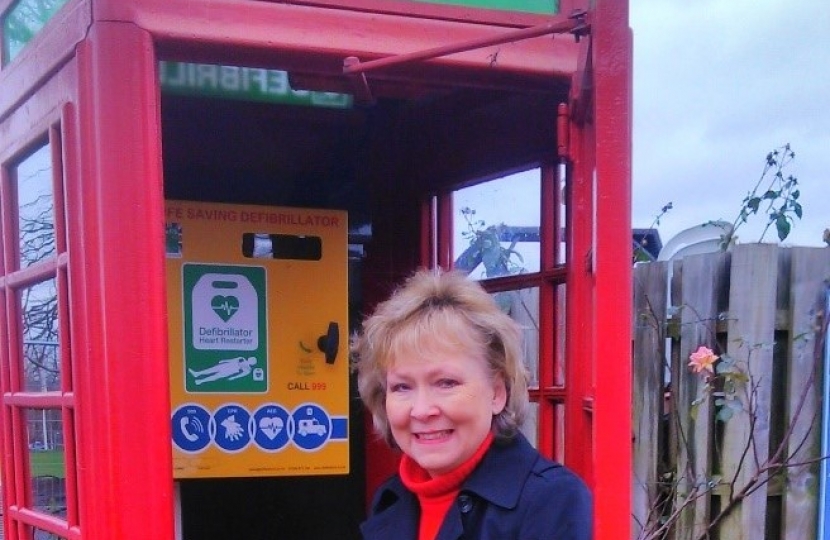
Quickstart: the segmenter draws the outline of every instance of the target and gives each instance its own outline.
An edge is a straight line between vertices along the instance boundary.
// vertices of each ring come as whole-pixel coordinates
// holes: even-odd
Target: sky
[[[663,244],[680,231],[713,220],[735,221],[744,198],[761,177],[767,153],[789,143],[796,157],[782,173],[798,178],[804,217],[795,222],[785,245],[822,246],[823,229],[830,227],[830,4],[825,0],[803,0],[797,3],[778,0],[630,0],[630,22],[634,38],[633,188],[632,225],[637,228],[654,226],[655,219],[669,201],[673,206],[657,224]],[[737,231],[739,242],[758,242],[767,217],[758,215]],[[778,241],[774,228],[768,232],[763,241]]]

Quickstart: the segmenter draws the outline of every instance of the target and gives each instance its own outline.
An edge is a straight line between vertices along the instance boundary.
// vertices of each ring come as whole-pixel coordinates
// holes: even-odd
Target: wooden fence
[[[767,244],[738,245],[730,252],[688,256],[681,261],[640,264],[634,269],[634,453],[632,498],[633,538],[643,540],[816,540],[821,416],[821,358],[826,326],[822,303],[830,276],[830,248],[784,248]],[[704,345],[720,357],[713,372],[695,373],[689,366],[690,355]]]

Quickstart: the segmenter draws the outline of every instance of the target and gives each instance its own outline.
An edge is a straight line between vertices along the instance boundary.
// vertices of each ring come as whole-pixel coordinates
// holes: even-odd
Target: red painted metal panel
[[[615,0],[598,0],[593,21],[593,56],[597,142],[596,165],[596,237],[595,346],[596,358],[594,418],[595,440],[594,491],[596,500],[602,502],[596,506],[596,539],[601,540],[627,538],[631,520],[630,506],[631,456],[631,311],[632,307],[630,222],[631,192],[631,132],[632,40],[628,22],[628,3]]]
[[[163,249],[163,205],[158,90],[155,78],[156,64],[151,37],[135,25],[103,22],[94,24],[86,41],[77,49],[81,83],[77,109],[80,149],[79,170],[66,179],[74,315],[72,319],[74,360],[76,379],[80,514],[83,537],[128,539],[173,538],[170,425],[166,312]]]
[[[433,219],[433,210],[434,198],[430,198],[421,203],[421,215],[420,222],[421,226],[420,241],[421,250],[420,257],[423,266],[432,267],[437,257],[437,252],[434,252],[435,247],[435,239]]]
[[[453,267],[453,230],[452,226],[453,222],[453,202],[451,193],[445,192],[438,196],[437,215],[437,235],[438,255],[436,263],[440,268],[449,269]],[[430,261],[422,260],[421,265],[427,265]]]
[[[538,376],[540,388],[553,388],[555,366],[557,361],[555,342],[555,284],[548,280],[543,280],[539,287],[539,372]],[[553,270],[554,265],[553,254],[554,223],[556,218],[553,185],[553,168],[548,163],[541,167],[540,189],[541,197],[539,203],[541,208],[540,219],[540,270],[547,271]],[[545,455],[552,458],[556,452],[555,429],[555,403],[549,399],[543,399],[539,401],[538,448]]]
[[[345,9],[375,13],[390,13],[403,14],[411,16],[447,20],[455,20],[500,25],[529,25],[538,24],[545,21],[546,17],[542,15],[481,8],[474,9],[465,6],[441,5],[401,0],[290,0],[284,3],[300,5],[317,6]],[[569,9],[560,9],[559,13],[569,13]]]
[[[343,59],[355,55],[362,61],[496,36],[504,32],[504,27],[401,16],[243,0],[217,0],[202,4],[184,1],[147,0],[137,3],[110,0],[95,3],[96,19],[132,21],[152,33],[163,57],[169,58],[232,63],[247,62],[288,70],[294,69],[341,77]],[[545,36],[500,46],[464,52],[419,65],[408,66],[395,75],[418,81],[431,64],[452,67],[445,75],[472,84],[478,77],[484,85],[488,80],[515,85],[517,76],[533,77],[536,83],[550,88],[560,78],[569,76],[576,64],[573,40],[570,36],[554,39]],[[473,73],[467,68],[487,68]],[[217,32],[217,21],[221,21],[221,32]],[[495,54],[499,60],[490,66]],[[318,36],[327,36],[322,42]]]
[[[59,106],[73,96],[78,83],[74,62],[70,61],[64,65],[60,71],[56,73],[22,104],[11,112],[0,108],[0,162],[5,162],[42,143],[49,128],[59,116]],[[13,89],[15,83],[8,79],[0,79],[0,86],[3,90],[0,94],[0,103],[4,98],[8,82]]]
[[[5,274],[10,270],[8,263],[12,249],[5,240],[4,231],[10,231],[13,225],[11,207],[11,195],[10,190],[11,180],[8,168],[0,161],[0,221],[0,273]],[[7,407],[3,407],[0,411],[0,430],[3,472],[2,492],[4,501],[14,500],[15,473],[11,465],[14,461],[13,442],[10,426],[11,422],[11,410]],[[0,390],[5,394],[10,387],[10,334],[5,318],[10,309],[10,305],[5,284],[0,283],[0,339]],[[10,517],[4,512],[3,519],[4,530],[9,530],[10,524]]]
[[[592,125],[572,123],[570,139],[571,162],[568,168],[568,176],[570,196],[568,211],[570,215],[567,248],[567,333],[565,367],[570,387],[566,400],[565,452],[566,463],[594,486],[593,469],[593,430],[591,413],[583,409],[584,400],[592,395],[593,363],[594,355],[593,328],[594,296],[593,292],[594,280],[590,265],[592,253],[592,230],[594,217],[593,190],[594,139]]]

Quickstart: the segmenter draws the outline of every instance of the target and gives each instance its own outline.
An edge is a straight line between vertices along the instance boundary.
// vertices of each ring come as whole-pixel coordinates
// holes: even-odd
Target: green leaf
[[[753,197],[747,201],[746,206],[750,209],[752,213],[757,213],[761,200],[761,198],[757,197]]]
[[[790,224],[785,215],[779,215],[776,220],[776,227],[779,240],[782,241],[786,239],[790,232],[791,228]]]
[[[778,192],[773,190],[769,190],[764,193],[763,198],[763,199],[768,200],[772,200],[776,199],[779,195],[780,192]]]
[[[797,203],[793,203],[793,210],[796,216],[800,219],[802,218],[802,213],[803,213],[801,204]]]

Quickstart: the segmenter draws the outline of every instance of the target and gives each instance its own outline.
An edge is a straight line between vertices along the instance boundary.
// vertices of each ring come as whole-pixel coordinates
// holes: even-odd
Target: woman
[[[430,273],[422,270],[414,275],[364,322],[362,331],[352,342],[360,396],[373,415],[376,430],[393,447],[403,451],[398,474],[381,486],[374,498],[369,519],[360,527],[366,540],[589,540],[592,536],[590,495],[584,484],[569,470],[542,457],[519,431],[528,404],[527,377],[522,362],[521,334],[515,322],[499,310],[492,298],[476,283],[457,273]]]

